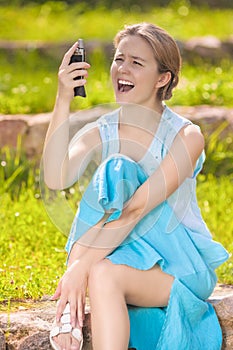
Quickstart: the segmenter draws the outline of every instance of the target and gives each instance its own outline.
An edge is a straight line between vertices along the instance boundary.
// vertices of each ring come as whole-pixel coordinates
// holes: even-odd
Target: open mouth
[[[123,92],[127,92],[133,89],[134,88],[134,84],[132,82],[120,79],[118,81],[118,91]]]

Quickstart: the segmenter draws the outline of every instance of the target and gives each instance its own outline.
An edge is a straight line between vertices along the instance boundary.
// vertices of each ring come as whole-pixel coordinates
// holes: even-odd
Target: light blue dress
[[[142,270],[148,270],[157,263],[163,271],[175,277],[167,307],[160,308],[156,307],[150,308],[128,306],[130,322],[130,337],[129,346],[141,350],[220,350],[222,342],[221,329],[213,307],[206,300],[212,292],[217,280],[214,270],[228,258],[228,254],[221,244],[213,241],[210,233],[201,216],[196,197],[196,176],[201,170],[204,159],[204,152],[198,160],[192,177],[188,178],[168,199],[155,208],[138,223],[128,236],[107,258],[115,264],[124,264]],[[74,243],[90,228],[97,223],[108,211],[109,215],[106,221],[117,220],[120,216],[125,204],[131,197],[136,190],[156,169],[167,153],[178,132],[186,125],[191,123],[186,119],[181,117],[165,107],[158,129],[148,151],[138,163],[119,153],[118,121],[119,115],[118,110],[100,118],[97,122],[103,145],[102,163],[97,169],[83,196],[73,223],[66,247],[68,255]],[[78,140],[76,135],[71,141],[70,148]]]

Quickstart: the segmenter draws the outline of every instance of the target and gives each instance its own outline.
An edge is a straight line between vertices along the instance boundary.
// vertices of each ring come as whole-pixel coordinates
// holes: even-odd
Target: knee
[[[103,259],[97,263],[92,266],[89,276],[88,280],[88,284],[89,294],[91,294],[97,292],[101,292],[101,293],[110,289],[116,285],[116,278],[112,267],[112,263],[106,259]]]

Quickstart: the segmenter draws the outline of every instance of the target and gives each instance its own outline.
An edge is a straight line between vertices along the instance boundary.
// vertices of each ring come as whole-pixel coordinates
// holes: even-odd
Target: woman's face
[[[158,72],[158,66],[153,55],[152,47],[140,36],[135,36],[129,35],[122,39],[117,47],[114,59],[111,68],[111,76],[115,94],[116,102],[121,103],[133,103],[142,105],[154,109],[157,103],[156,98],[157,91],[159,87],[159,80],[161,76]]]

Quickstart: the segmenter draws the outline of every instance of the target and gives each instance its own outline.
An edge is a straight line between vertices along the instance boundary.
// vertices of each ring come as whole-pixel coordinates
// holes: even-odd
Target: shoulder
[[[103,115],[96,121],[97,125],[99,128],[113,125],[117,123],[118,123],[118,121],[119,109],[117,109]]]
[[[193,124],[188,124],[190,125],[186,125],[182,128],[181,129],[178,134],[179,134],[183,141],[184,140],[186,142],[191,143],[196,147],[204,148],[204,137],[200,129],[197,125]]]
[[[175,112],[168,107],[166,105],[166,117],[165,119],[180,136],[184,139],[190,140],[195,139],[197,143],[201,143],[201,145],[204,141],[204,138],[201,131],[200,127],[188,119]]]
[[[186,154],[186,156],[190,159],[194,169],[196,165],[196,162],[203,153],[204,149],[205,142],[204,141],[204,137],[201,132],[199,128],[192,124],[183,127],[178,133],[175,138],[171,148],[171,153],[177,154],[181,156],[181,157]],[[203,156],[202,158],[202,163],[203,161]]]
[[[183,116],[182,116],[171,109],[167,106],[165,106],[164,114],[164,118],[165,123],[168,123],[171,127],[172,125],[173,129],[178,131],[181,128],[186,125],[189,125],[194,124],[191,121]]]
[[[181,146],[187,150],[189,154],[193,154],[195,157],[201,154],[204,148],[204,137],[199,126],[193,123],[188,119],[176,113],[167,107],[166,114],[167,114],[166,119],[169,123],[171,129],[172,128],[174,136],[173,147]]]

